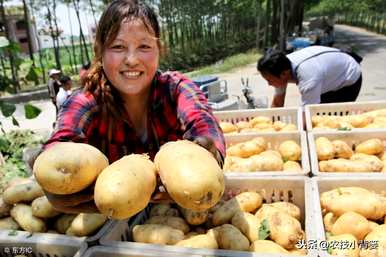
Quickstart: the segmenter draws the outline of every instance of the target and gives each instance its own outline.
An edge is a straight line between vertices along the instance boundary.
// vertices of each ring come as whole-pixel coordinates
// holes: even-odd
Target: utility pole
[[[281,51],[285,51],[286,49],[286,43],[287,39],[286,30],[286,0],[280,0],[280,27],[279,31],[280,31],[279,47]]]

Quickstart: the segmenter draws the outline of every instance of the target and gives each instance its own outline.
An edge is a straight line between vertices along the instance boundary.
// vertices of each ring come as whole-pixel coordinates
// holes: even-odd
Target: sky
[[[67,5],[58,4],[57,8],[56,13],[58,20],[58,25],[64,32],[63,34],[71,35],[71,28],[74,35],[79,35],[79,25],[77,19],[76,14],[73,8],[70,8],[70,12],[66,6]],[[86,13],[81,11],[80,14],[83,32],[84,34],[88,35],[88,24],[93,25],[94,21],[92,14]],[[6,2],[6,5],[22,5],[22,0],[12,0]],[[37,24],[39,30],[43,21],[37,14]],[[71,24],[68,18],[70,14],[71,20]]]

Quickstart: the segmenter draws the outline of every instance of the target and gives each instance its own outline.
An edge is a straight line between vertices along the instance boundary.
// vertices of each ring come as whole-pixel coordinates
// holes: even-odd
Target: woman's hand
[[[220,153],[217,149],[213,140],[210,138],[203,136],[199,136],[194,139],[193,142],[208,150],[214,156],[221,168],[223,167],[223,159]]]

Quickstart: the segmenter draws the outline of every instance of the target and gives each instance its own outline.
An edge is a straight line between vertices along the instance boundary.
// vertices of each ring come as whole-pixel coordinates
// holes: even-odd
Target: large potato
[[[218,244],[221,249],[233,250],[246,251],[248,250],[250,245],[249,240],[234,226],[229,224],[225,224],[223,225],[215,228],[216,237]]]
[[[251,126],[251,127],[255,127],[258,124],[272,124],[272,119],[269,117],[262,116],[258,116],[253,118],[249,121],[249,122]]]
[[[170,196],[179,205],[184,208],[199,211],[204,211],[215,205],[223,195],[225,187],[224,180],[224,175],[216,160],[211,153],[204,148],[192,142],[184,140],[174,142],[170,142],[163,145],[156,155],[154,161],[162,182]]]
[[[371,167],[369,171],[373,171],[377,172],[382,171],[382,170],[384,166],[383,161],[380,160],[377,156],[360,153],[357,153],[352,156],[351,156],[350,160],[357,161],[361,161],[366,163]]]
[[[133,231],[133,238],[135,242],[148,243],[167,245],[174,245],[180,241],[184,240],[184,233],[180,230],[164,225],[156,224],[146,224],[144,225],[138,225],[134,226]]]
[[[248,238],[250,242],[252,242],[258,239],[258,232],[260,225],[260,224],[257,218],[252,214],[247,212],[239,211],[233,216],[233,217],[231,221],[232,225],[233,225],[237,228]]]
[[[42,196],[38,198],[37,198],[33,201],[31,205],[32,209],[32,213],[35,217],[44,218],[51,218],[56,216],[60,214],[60,212],[56,211],[49,201],[48,200],[46,196]]]
[[[229,122],[221,122],[219,123],[221,130],[222,128],[223,133],[229,133],[236,132],[237,134],[238,129],[235,125]]]
[[[189,232],[190,229],[188,224],[185,221],[185,220],[179,217],[163,216],[153,216],[146,221],[145,224],[161,224],[169,226],[175,229],[177,229],[183,231],[184,234],[188,232]]]
[[[46,191],[56,194],[70,194],[78,192],[84,189],[93,183],[101,171],[108,166],[108,160],[104,154],[96,148],[87,144],[68,142],[59,142],[47,149],[38,156],[33,167],[33,171],[37,181]]]
[[[320,172],[371,172],[376,171],[378,170],[373,170],[374,167],[370,164],[369,163],[362,160],[356,160],[356,161],[339,158],[340,159],[334,159],[326,161],[320,161],[319,164],[319,168]]]
[[[322,209],[324,209],[328,212],[332,212],[336,216],[340,216],[345,213],[351,211],[355,212],[363,216],[368,219],[377,220],[385,216],[386,210],[386,198],[369,191],[363,188],[357,187],[339,187],[339,188],[328,191],[322,193],[320,198],[321,204]]]
[[[301,159],[301,149],[300,147],[295,141],[291,140],[286,140],[279,145],[279,151],[284,161],[297,161]]]
[[[325,214],[323,218],[323,221],[325,229],[327,232],[331,232],[334,224],[337,218],[332,212],[329,212]]]
[[[147,206],[156,187],[156,172],[154,164],[149,159],[147,155],[131,154],[120,159],[113,163],[105,169],[102,172],[97,179],[94,191],[94,197],[95,203],[101,213],[109,217],[116,219],[126,219],[136,214]]]
[[[37,232],[42,232],[46,231],[46,227],[44,221],[34,216],[33,215],[31,206],[24,204],[16,204],[11,210],[11,216],[20,226],[24,230],[32,233]]]
[[[70,226],[66,231],[66,234],[69,235],[82,236],[86,236],[90,235],[103,225],[107,219],[104,215],[96,213],[79,213],[72,222]]]
[[[334,158],[335,154],[335,150],[334,146],[330,140],[328,138],[324,137],[320,137],[315,140],[315,141],[318,160],[322,161],[323,160],[329,160]]]
[[[245,121],[240,121],[235,124],[239,130],[245,129],[247,128],[251,128],[249,122]]]
[[[44,193],[42,189],[35,181],[30,181],[32,182],[22,184],[18,184],[14,186],[10,187],[9,187],[4,191],[3,195],[3,199],[6,203],[11,204],[13,204],[21,202],[29,202],[39,197],[44,195]]]
[[[331,142],[333,143],[335,154],[335,157],[339,158],[343,158],[348,159],[353,155],[353,152],[351,148],[345,141],[339,140],[335,140]]]
[[[265,253],[273,253],[271,254],[280,253],[288,253],[288,251],[278,244],[275,243],[275,242],[268,240],[254,240],[250,247],[250,251],[254,252]]]
[[[328,245],[330,246],[329,249],[330,254],[333,255],[345,257],[359,257],[359,251],[358,242],[354,236],[350,234],[341,234],[343,235],[332,236],[327,239]],[[343,242],[346,242],[347,247],[342,247],[344,246]],[[368,257],[370,256],[365,256]]]
[[[265,220],[267,220],[269,226],[270,234],[270,238],[278,244],[287,249],[293,249],[298,242],[300,240],[304,239],[304,232],[299,221],[287,213],[275,207],[264,204],[255,214],[259,221],[262,222]]]
[[[302,172],[303,170],[301,166],[298,162],[294,161],[286,161],[285,163],[284,161],[283,167],[283,171],[298,172]]]
[[[342,214],[335,222],[332,227],[331,231],[333,235],[350,234],[354,235],[355,236],[357,240],[363,240],[366,235],[370,232],[370,228],[369,223],[366,218],[361,215],[354,212],[347,212],[343,214]]]
[[[242,158],[247,158],[254,155],[258,154],[266,150],[267,146],[265,139],[261,137],[258,137],[251,140],[233,145],[227,148],[227,152],[226,150],[228,156],[234,156]]]
[[[281,157],[277,156],[277,154],[275,154],[275,151],[265,151],[258,155],[255,155],[249,158],[252,162],[252,170],[255,171],[282,171],[283,169],[283,161]]]
[[[211,229],[205,234],[200,234],[194,235],[175,244],[176,246],[185,247],[197,248],[214,249],[218,249],[218,246],[216,238],[216,233]]]
[[[187,223],[188,223],[191,225],[200,225],[206,222],[208,218],[209,212],[208,210],[199,212],[187,209],[181,207],[180,210]]]
[[[150,211],[150,217],[155,216],[173,216],[178,217],[179,215],[178,210],[174,208],[171,208],[170,204],[164,203],[161,203],[153,205]]]
[[[255,192],[243,192],[234,197],[226,202],[216,210],[213,214],[212,221],[215,226],[224,224],[229,222],[233,217],[237,211],[252,212],[261,206],[263,200],[261,195]]]
[[[370,155],[374,155],[382,153],[384,151],[384,147],[383,143],[380,139],[374,138],[375,139],[370,139],[363,142],[357,145],[356,144],[355,151],[358,153],[362,153]]]
[[[356,115],[351,115],[343,116],[343,121],[350,123],[353,127],[358,128],[362,128],[366,126],[372,122],[373,120],[373,118],[372,117],[360,114]]]
[[[3,196],[0,196],[0,217],[8,216],[9,214],[9,212],[12,207],[13,206],[9,204],[4,201]]]

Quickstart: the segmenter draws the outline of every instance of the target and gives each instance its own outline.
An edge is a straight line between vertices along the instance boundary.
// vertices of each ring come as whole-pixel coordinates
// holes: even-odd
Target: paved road
[[[386,37],[358,28],[342,25],[335,25],[337,45],[350,45],[360,49],[360,53],[364,58],[362,63],[363,77],[363,84],[358,101],[381,100],[386,98]],[[228,82],[228,87],[229,93],[233,98],[233,95],[241,96],[241,77],[249,78],[249,83],[254,93],[255,97],[267,97],[270,103],[274,91],[256,71],[256,63],[254,63],[228,73],[215,74]],[[15,115],[20,124],[20,128],[27,128],[43,132],[48,132],[52,130],[52,125],[55,119],[55,109],[51,102],[47,101],[32,102],[44,111],[36,119],[26,120],[24,117],[23,105],[18,105],[16,114]],[[298,106],[300,99],[299,93],[295,85],[290,85],[287,90],[286,106]],[[13,126],[10,119],[4,119],[0,114],[0,119],[6,131],[17,127]]]

